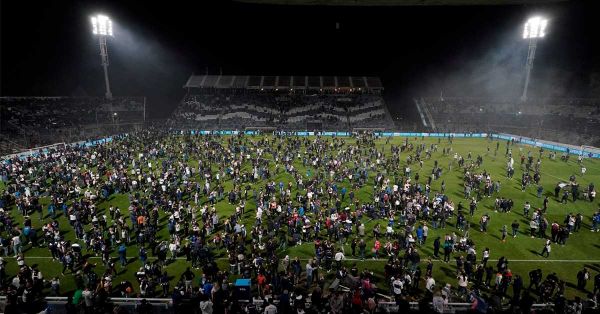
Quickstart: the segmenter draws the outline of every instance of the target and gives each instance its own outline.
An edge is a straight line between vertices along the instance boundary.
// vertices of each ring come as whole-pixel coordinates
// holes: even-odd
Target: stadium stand
[[[290,89],[291,87],[291,76],[279,76],[278,79],[277,84],[277,88],[282,89]]]
[[[219,78],[217,81],[216,86],[220,88],[231,88],[232,86],[233,81],[235,77],[233,76],[219,76]]]
[[[363,77],[352,77],[351,80],[352,86],[355,88],[362,88],[366,87],[366,84]]]
[[[314,89],[318,90],[322,88],[321,77],[310,76],[309,78],[308,76],[308,88],[310,89]]]
[[[144,122],[144,109],[145,99],[141,97],[125,97],[108,100],[104,98],[82,97],[0,97],[2,142],[1,154],[11,153],[28,148],[52,144],[58,142],[73,142],[95,137],[109,135],[117,132],[121,132],[140,125]]]
[[[232,84],[232,88],[236,89],[240,89],[245,87],[247,84],[248,80],[248,76],[234,76],[234,79]]]
[[[433,122],[434,130],[440,132],[479,132],[483,131],[497,133],[501,132],[578,145],[585,145],[598,146],[600,142],[600,99],[537,99],[524,104],[520,104],[504,99],[458,98],[422,98],[416,101],[420,107]]]
[[[292,87],[295,89],[305,89],[307,85],[305,76],[293,76],[292,79],[293,77]]]
[[[175,127],[211,129],[225,128],[238,129],[257,127],[273,127],[284,130],[351,130],[355,128],[369,128],[376,127],[386,129],[393,128],[393,122],[381,95],[382,90],[380,78],[352,77],[320,76],[251,76],[245,81],[246,76],[206,76],[192,76],[184,86],[189,92],[175,111],[168,125]],[[222,88],[220,82],[232,82],[232,88]],[[364,89],[355,91],[353,84],[355,81]],[[365,82],[370,82],[375,88],[369,88]]]
[[[275,89],[276,82],[276,78],[278,77],[272,76],[264,76],[263,79],[262,87],[266,89]]]

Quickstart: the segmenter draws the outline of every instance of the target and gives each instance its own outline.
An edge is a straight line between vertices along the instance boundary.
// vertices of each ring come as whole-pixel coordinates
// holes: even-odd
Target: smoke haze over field
[[[444,95],[502,97],[518,97],[522,91],[527,44],[521,37],[523,22],[533,14],[542,14],[550,19],[547,37],[539,41],[530,88],[530,96],[577,97],[600,96],[600,52],[593,43],[600,37],[600,21],[594,16],[600,6],[597,1],[565,2],[539,6],[415,7],[350,7],[278,6],[223,2],[211,7],[202,1],[197,8],[186,2],[157,3],[84,1],[38,2],[34,11],[27,2],[2,2],[0,95],[69,95],[73,94],[102,95],[104,90],[97,39],[91,35],[89,21],[91,14],[102,12],[111,16],[115,24],[115,37],[109,40],[109,73],[114,95],[148,95],[149,111],[163,117],[185,93],[182,87],[191,73],[232,74],[277,75],[377,75],[381,77],[392,106],[408,106],[406,99],[421,95]]]

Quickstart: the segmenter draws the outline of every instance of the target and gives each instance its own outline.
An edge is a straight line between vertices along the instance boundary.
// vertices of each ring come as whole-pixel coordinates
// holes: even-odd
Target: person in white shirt
[[[274,305],[272,300],[269,300],[269,305],[266,306],[264,310],[264,314],[277,314],[277,307]]]
[[[342,261],[346,259],[345,258],[344,254],[340,251],[339,251],[335,254],[334,258],[336,263],[336,267],[338,270],[340,269],[342,265]]]
[[[176,260],[175,259],[177,255],[177,249],[178,247],[176,243],[172,242],[169,245],[169,250],[171,253],[172,260]]]
[[[540,255],[543,256],[545,255],[546,258],[549,257],[551,250],[551,240],[549,239],[547,239],[545,243],[544,247]]]
[[[18,254],[22,252],[21,242],[20,237],[21,236],[17,235],[12,238],[12,246],[14,253],[14,257],[17,257]]]
[[[85,307],[89,309],[91,309],[92,308],[94,304],[93,299],[93,292],[86,287],[84,291],[82,292],[82,296],[84,300]]]
[[[386,228],[386,235],[388,239],[392,237],[393,237],[393,233],[394,233],[393,229],[391,225],[388,225]]]
[[[490,256],[490,252],[489,248],[486,247],[484,251],[483,252],[482,263],[484,267],[487,265],[487,261],[488,261]]]
[[[445,305],[447,302],[441,294],[442,293],[437,292],[434,296],[432,301],[433,305],[433,308],[436,313],[444,313],[445,309]]]
[[[395,278],[392,283],[393,291],[394,295],[397,297],[401,295],[402,294],[403,284],[402,280],[399,278]]]
[[[463,295],[467,293],[468,279],[467,277],[463,272],[458,278],[459,293]]]
[[[433,277],[429,276],[427,276],[426,283],[426,288],[429,292],[433,292],[433,290],[435,286],[435,281]]]
[[[212,314],[213,312],[213,304],[211,300],[206,296],[204,296],[202,301],[200,303],[200,308],[202,312],[202,314]]]
[[[306,283],[307,287],[310,287],[312,285],[314,268],[312,265],[312,260],[309,260],[305,267],[306,271]]]
[[[43,277],[42,272],[37,269],[37,267],[36,266],[33,270],[32,275],[32,279],[35,283],[35,281],[39,281],[39,282],[43,281]]]

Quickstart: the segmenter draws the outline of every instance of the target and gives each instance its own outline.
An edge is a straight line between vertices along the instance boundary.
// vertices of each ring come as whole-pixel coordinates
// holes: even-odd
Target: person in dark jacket
[[[513,286],[513,298],[515,299],[519,299],[520,297],[523,286],[523,281],[521,276],[517,274],[514,279]]]
[[[434,241],[433,245],[434,249],[434,256],[435,258],[439,258],[440,242],[440,237],[438,236]]]

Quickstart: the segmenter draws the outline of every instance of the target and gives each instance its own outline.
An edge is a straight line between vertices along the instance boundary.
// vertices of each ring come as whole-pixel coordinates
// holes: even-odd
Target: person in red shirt
[[[551,226],[551,235],[552,241],[556,243],[558,240],[558,238],[560,226],[556,221],[554,221]]]
[[[353,308],[355,311],[355,313],[359,313],[362,312],[362,301],[360,291],[359,289],[356,289],[353,294],[352,300],[352,304]]]
[[[262,272],[258,274],[257,279],[258,286],[260,295],[263,296],[264,296],[264,291],[266,284],[266,278]]]
[[[373,259],[377,259],[378,258],[378,254],[381,247],[381,245],[379,240],[375,240],[375,241],[373,249]]]

